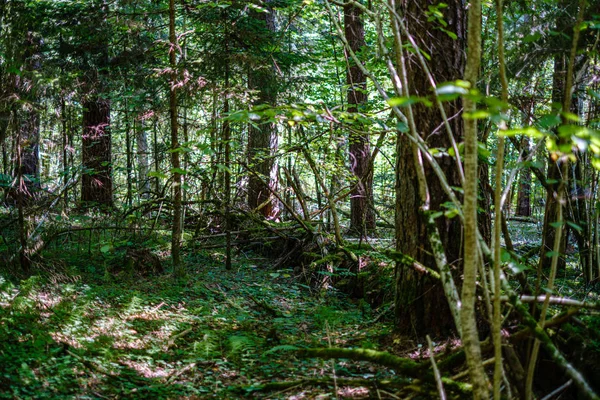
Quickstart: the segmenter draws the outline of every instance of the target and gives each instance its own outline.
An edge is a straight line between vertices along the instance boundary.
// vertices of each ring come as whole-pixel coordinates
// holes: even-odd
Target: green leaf
[[[575,125],[561,125],[558,129],[558,134],[560,137],[567,138],[581,133],[583,128],[581,126]]]
[[[181,168],[173,168],[169,171],[172,173],[177,173],[181,175],[186,175],[187,173],[187,171]]]
[[[566,221],[566,224],[572,228],[578,231],[579,232],[583,232],[583,227],[570,221]]]
[[[569,112],[562,112],[562,115],[567,121],[580,122],[580,120],[579,116],[573,113]]]
[[[431,101],[423,97],[413,96],[408,97],[393,97],[386,100],[387,104],[393,107],[403,107],[418,103],[421,103],[429,107],[433,104]]]
[[[537,32],[536,33],[528,35],[523,38],[523,43],[530,43],[534,42],[538,40],[542,37],[541,33]]]
[[[557,126],[561,123],[561,119],[559,115],[555,114],[549,114],[541,117],[538,121],[539,126],[543,129],[549,130]]]
[[[467,119],[471,119],[478,120],[487,118],[491,115],[490,114],[487,110],[477,110],[471,113],[464,113],[464,118]]]
[[[150,177],[157,177],[163,179],[167,179],[168,177],[169,176],[159,171],[152,171],[147,174],[149,178]]]
[[[393,97],[386,100],[387,104],[391,106],[392,107],[401,107],[411,105],[416,103],[417,102],[415,98],[411,96],[412,97]]]
[[[539,138],[544,136],[544,134],[535,128],[530,126],[530,127],[517,128],[513,129],[501,130],[497,133],[501,136],[511,137],[516,135],[521,134],[534,138]]]
[[[431,218],[433,219],[437,219],[437,218],[442,216],[445,214],[442,212],[435,212],[431,214]]]
[[[396,127],[398,131],[402,133],[406,133],[409,132],[409,128],[407,124],[401,121],[397,123]]]
[[[488,159],[491,155],[491,154],[490,150],[486,147],[485,143],[479,142],[478,140],[478,156],[483,159]]]
[[[455,33],[445,29],[441,28],[440,30],[445,33],[451,38],[454,40],[457,40],[458,36]]]
[[[455,81],[457,82],[446,83],[441,85],[436,88],[436,95],[447,95],[452,94],[465,95],[469,93],[469,87],[465,87],[462,81]]]

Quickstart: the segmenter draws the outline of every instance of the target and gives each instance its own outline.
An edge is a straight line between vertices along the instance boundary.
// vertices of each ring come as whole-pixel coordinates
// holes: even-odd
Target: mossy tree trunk
[[[455,34],[457,39],[436,28],[426,15],[429,6],[438,4],[432,1],[404,1],[399,10],[405,16],[407,28],[421,49],[431,56],[428,66],[433,78],[438,83],[462,79],[465,62],[465,9],[462,1],[448,1],[448,7],[441,9],[448,25],[445,29]],[[427,334],[437,335],[455,330],[453,319],[447,303],[441,283],[418,271],[410,265],[398,263],[396,267],[395,324],[401,333],[423,337]],[[409,139],[403,136],[398,143],[396,166],[396,250],[435,270],[435,262],[430,250],[426,226],[427,216],[419,215],[418,211],[422,205],[419,196],[417,174]],[[451,142],[442,125],[442,115],[436,107],[428,107],[422,104],[414,104],[413,111],[417,130],[431,148],[451,148]],[[437,219],[437,225],[448,262],[458,271],[460,267],[462,229],[458,218],[449,219],[442,216]],[[432,93],[429,78],[416,59],[408,59],[407,70],[410,95],[426,97]],[[430,210],[435,211],[446,211],[443,205],[448,199],[433,171],[427,166],[425,170],[430,196]],[[461,183],[455,160],[448,155],[437,160],[444,171],[450,185],[460,187]],[[460,143],[463,133],[463,123],[461,118],[452,118],[450,122],[456,141]],[[445,113],[451,117],[459,114],[462,106],[459,100],[444,103]]]

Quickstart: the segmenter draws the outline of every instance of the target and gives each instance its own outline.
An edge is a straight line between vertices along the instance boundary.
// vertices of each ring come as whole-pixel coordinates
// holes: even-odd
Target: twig
[[[464,371],[459,373],[455,375],[450,378],[452,380],[457,380],[465,377],[469,375],[469,371],[467,370]],[[495,362],[495,358],[493,357],[489,359],[482,362],[482,366],[487,366],[492,364]]]
[[[186,372],[194,368],[195,368],[196,364],[195,362],[189,364],[183,368],[179,370],[174,371],[168,378],[166,382],[167,383],[171,383],[177,378]]]
[[[585,308],[597,310],[600,310],[600,303],[592,303],[561,297],[553,297],[555,296],[549,298],[549,304],[556,305],[561,305],[570,307]],[[522,295],[518,298],[524,303],[530,303],[537,302],[542,303],[546,300],[546,296],[544,295],[537,296],[537,297],[529,295]],[[501,296],[500,298],[502,302],[510,302],[509,296]]]
[[[436,363],[434,355],[434,348],[430,337],[427,334],[426,338],[428,343],[431,363],[436,384],[441,400],[446,400],[446,395],[439,370]]]
[[[168,349],[173,346],[176,340],[186,335],[191,332],[192,332],[193,328],[189,328],[180,333],[171,337],[168,342],[166,348],[166,350],[170,350]]]
[[[541,400],[549,400],[569,387],[573,382],[573,380],[571,379],[564,384],[560,386],[556,389],[547,395],[542,398]]]

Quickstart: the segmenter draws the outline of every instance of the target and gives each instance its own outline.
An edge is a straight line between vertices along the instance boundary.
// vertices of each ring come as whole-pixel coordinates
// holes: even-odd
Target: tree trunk
[[[169,39],[170,43],[169,54],[169,62],[171,70],[171,74],[169,104],[170,117],[171,139],[171,157],[173,184],[172,188],[173,194],[173,213],[171,254],[173,265],[174,276],[178,277],[182,276],[184,272],[181,264],[180,253],[182,230],[181,216],[182,196],[179,149],[178,128],[177,93],[177,63],[176,59],[177,39],[175,29],[175,0],[169,0]]]
[[[24,194],[27,197],[33,197],[35,189],[39,187],[39,142],[40,124],[39,115],[37,111],[32,108],[27,110],[23,110],[20,114],[20,136],[19,150],[21,153],[21,162],[18,167],[20,170],[18,175],[22,176],[27,190]]]
[[[145,120],[141,119],[139,126],[139,130],[136,131],[136,150],[138,168],[137,169],[138,175],[137,184],[137,188],[141,197],[147,197],[150,190],[150,182],[148,174],[150,172],[148,155],[148,142],[147,131],[145,128]]]
[[[517,206],[516,215],[518,216],[531,217],[531,171],[527,168],[523,168],[520,173],[517,200]],[[531,152],[529,139],[527,136],[523,136],[521,140],[521,154],[523,159],[527,158]]]
[[[61,122],[62,150],[61,158],[63,175],[62,182],[65,187],[63,196],[64,200],[64,208],[67,209],[69,204],[69,188],[66,186],[70,179],[70,173],[69,156],[71,144],[69,137],[68,125],[67,108],[65,97],[62,95],[60,101],[60,118]]]
[[[126,110],[124,114],[125,124],[126,164],[126,181],[127,185],[126,202],[127,206],[131,209],[133,202],[133,175],[132,177],[133,169],[133,144],[131,130],[130,117],[127,111],[127,102],[125,102],[125,106]],[[135,127],[135,121],[134,123],[134,129]]]
[[[94,203],[102,206],[113,207],[113,190],[111,156],[110,108],[110,104],[108,100],[98,97],[84,101],[83,108],[82,164],[83,169],[82,176],[82,187],[81,200],[85,203]]]
[[[17,77],[17,91],[23,104],[18,113],[20,134],[19,135],[20,141],[18,144],[20,155],[20,163],[16,166],[19,170],[15,175],[22,177],[24,186],[19,189],[23,191],[19,194],[28,197],[33,197],[37,188],[39,188],[39,151],[40,117],[37,108],[37,84],[34,80],[34,73],[41,68],[41,59],[39,51],[41,44],[41,39],[34,36],[33,32],[27,32],[24,44],[24,60],[23,73]]]
[[[250,125],[248,135],[248,165],[257,175],[250,173],[248,185],[248,206],[254,210],[260,208],[259,212],[266,218],[275,218],[279,212],[271,192],[277,190],[277,165],[273,158],[278,146],[278,139],[276,125],[271,122],[261,122],[256,126]],[[265,105],[274,106],[277,98],[277,83],[274,66],[271,56],[261,58],[261,65],[256,65],[251,68],[248,75],[248,84],[250,89],[257,91],[257,98],[253,105]],[[252,12],[252,16],[258,23],[257,29],[258,33],[257,41],[270,41],[275,31],[275,12],[269,7],[267,12]]]
[[[448,25],[446,29],[457,35],[458,39],[454,40],[446,33],[436,28],[426,15],[427,7],[437,3],[431,1],[404,1],[402,13],[406,16],[406,25],[420,48],[432,57],[428,67],[437,83],[462,79],[465,62],[465,11],[463,3],[459,0],[446,2],[449,6],[443,9],[444,18]],[[454,330],[454,324],[441,283],[416,270],[413,266],[398,263],[396,267],[396,309],[395,320],[397,329],[402,333],[422,337],[426,334],[438,335]],[[406,137],[399,139],[396,164],[397,179],[396,184],[396,250],[435,270],[435,263],[429,248],[426,226],[426,217],[418,214],[420,206],[417,178],[410,142]],[[437,108],[415,103],[413,111],[417,129],[431,148],[450,148],[451,144],[445,131],[438,128],[442,123],[442,116]],[[451,265],[460,268],[462,229],[458,218],[450,219],[442,216],[437,219],[437,224],[448,261]],[[428,97],[431,92],[431,85],[426,74],[414,57],[406,62],[410,95]],[[431,168],[425,167],[432,211],[446,211],[442,206],[448,199]],[[448,156],[437,159],[451,186],[461,186],[455,160]],[[453,118],[450,123],[458,143],[463,134],[463,123],[461,118]],[[444,103],[445,111],[448,116],[457,115],[461,109],[460,100]]]
[[[553,160],[550,156],[548,163],[547,181],[549,181],[549,187],[547,191],[543,226],[542,233],[542,244],[539,265],[541,269],[549,268],[551,264],[551,255],[555,234],[555,228],[551,225],[557,221],[558,209],[561,205],[555,200],[559,197],[557,192],[560,186],[560,181],[565,177],[561,177],[561,160]],[[552,102],[560,105],[564,97],[564,89],[567,64],[567,56],[561,53],[556,55],[554,59],[553,87],[552,94]],[[558,268],[562,269],[565,265],[564,252],[566,248],[567,235],[562,235],[561,239],[560,250],[561,255],[559,258]],[[565,194],[561,198],[566,199]]]
[[[370,146],[368,132],[359,122],[350,127],[349,142],[350,169],[357,182],[351,193],[351,204],[350,231],[364,236],[375,229],[375,216],[373,210],[373,173]],[[360,112],[367,100],[367,84],[366,77],[361,70],[350,57],[346,57],[348,65],[346,80],[349,88],[347,93],[348,111],[352,113]],[[361,14],[361,10],[357,7],[349,4],[344,7],[344,16],[345,36],[350,48],[354,53],[358,53],[365,45],[365,34]]]

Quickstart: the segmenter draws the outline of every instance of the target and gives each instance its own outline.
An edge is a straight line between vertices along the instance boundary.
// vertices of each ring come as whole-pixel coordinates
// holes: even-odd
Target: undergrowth
[[[333,289],[316,292],[299,282],[287,271],[274,271],[242,255],[230,273],[223,270],[220,253],[196,253],[187,259],[187,276],[176,283],[170,275],[143,277],[121,273],[107,274],[109,264],[118,262],[118,253],[96,252],[88,257],[83,250],[79,256],[71,256],[58,277],[48,272],[19,281],[9,279],[6,274],[0,280],[0,398],[42,398],[49,399],[72,398],[237,398],[245,395],[231,389],[300,376],[372,376],[390,373],[365,364],[296,359],[284,350],[294,347],[356,347],[377,348],[382,335],[390,330],[386,325],[364,323],[373,318],[372,311]],[[334,396],[335,388],[319,390]]]

